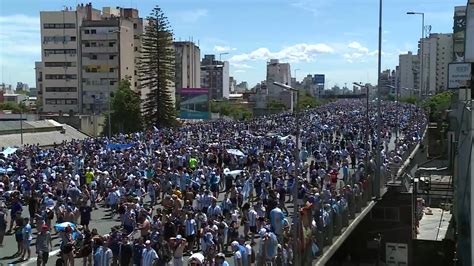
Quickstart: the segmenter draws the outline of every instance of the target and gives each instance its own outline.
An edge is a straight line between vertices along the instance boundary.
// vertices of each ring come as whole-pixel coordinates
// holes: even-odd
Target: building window
[[[92,34],[96,34],[97,33],[95,29],[93,29],[89,32]]]
[[[76,66],[76,62],[45,62],[45,67],[74,67]]]
[[[45,23],[44,25],[43,23],[43,28],[46,29],[70,29],[75,28],[75,24],[73,23]]]
[[[89,42],[85,42],[84,45],[86,47],[90,47],[90,43]]]
[[[110,80],[109,84],[111,85],[115,85],[116,81],[112,80]]]
[[[75,36],[71,36],[70,39],[70,41],[76,41],[76,37]]]
[[[93,54],[95,55],[91,55],[91,59],[93,60],[97,60],[97,55]]]
[[[109,55],[109,59],[112,60],[113,60],[115,56],[113,55]]]
[[[73,105],[77,104],[77,99],[71,99],[51,98],[47,98],[46,100],[45,98],[45,103],[49,105]]]
[[[114,68],[109,68],[109,72],[114,72]]]
[[[134,51],[138,51],[138,47],[136,47],[135,46]]]
[[[75,55],[76,53],[76,49],[46,49],[44,50],[45,56],[48,56],[52,54],[66,54]]]
[[[115,43],[116,42],[109,42],[109,47],[114,47]]]
[[[54,80],[73,79],[77,79],[77,75],[75,74],[46,74],[45,77],[45,79],[50,80]]]
[[[77,88],[75,87],[46,87],[46,92],[77,92]]]
[[[85,35],[86,34],[90,34],[90,31],[86,29],[87,30],[84,30]]]
[[[137,23],[134,23],[133,26],[134,29],[137,29]]]

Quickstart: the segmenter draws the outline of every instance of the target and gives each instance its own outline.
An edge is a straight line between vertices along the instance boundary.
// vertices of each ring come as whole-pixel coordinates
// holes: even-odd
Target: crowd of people
[[[328,226],[336,213],[346,211],[352,195],[372,189],[368,176],[373,174],[375,167],[374,156],[377,145],[376,112],[371,110],[367,121],[364,102],[353,100],[342,100],[300,113],[300,144],[295,141],[297,119],[288,113],[264,117],[245,122],[221,121],[184,125],[177,128],[155,128],[148,131],[75,141],[46,148],[28,144],[7,157],[0,153],[0,168],[9,170],[1,175],[0,194],[4,200],[0,206],[0,246],[5,234],[14,234],[18,245],[17,256],[26,259],[31,257],[31,239],[36,238],[35,247],[38,265],[46,265],[52,248],[51,235],[58,234],[61,238],[59,263],[72,266],[81,257],[83,265],[230,265],[264,265],[269,262],[279,265],[293,265],[293,257],[305,252],[305,264],[321,254],[326,240],[314,237]],[[401,163],[401,158],[419,141],[421,129],[427,120],[418,108],[404,104],[383,103],[381,143],[383,166],[388,173],[391,165]],[[105,207],[117,221],[117,225],[108,232],[99,233],[91,222],[93,214]],[[300,211],[301,237],[298,248],[294,248],[293,230],[295,226],[293,216],[294,201]],[[394,140],[393,133],[399,129],[399,138]],[[296,165],[296,155],[301,163]],[[297,145],[299,152],[294,152]]]

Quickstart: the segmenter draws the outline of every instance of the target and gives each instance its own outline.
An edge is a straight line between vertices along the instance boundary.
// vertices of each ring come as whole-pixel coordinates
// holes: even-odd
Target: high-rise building
[[[209,89],[209,93],[210,99],[215,99],[219,100],[223,98],[229,98],[229,63],[226,61],[219,61],[215,59],[215,55],[205,55],[201,63],[201,87]]]
[[[417,55],[413,55],[411,51],[406,54],[399,55],[399,87],[401,96],[411,96],[418,95],[414,92],[419,89],[419,66],[420,68],[419,60]]]
[[[143,31],[142,19],[138,17],[138,10],[128,8],[113,8],[105,7],[102,11],[92,8],[91,4],[77,5],[76,10],[66,9],[59,11],[40,11],[42,50],[42,61],[36,65],[37,80],[42,80],[42,84],[37,84],[42,101],[42,112],[65,112],[98,113],[107,110],[107,105],[111,95],[116,89],[119,81],[126,78],[130,80],[132,89],[137,90],[139,86],[135,69],[135,62],[139,52],[140,35]]]
[[[444,34],[434,33],[424,39],[421,43],[423,46],[423,86],[423,94],[436,94],[436,93],[447,89],[447,74],[448,64],[452,62],[453,38],[452,34]]]
[[[201,71],[200,52],[200,48],[192,42],[188,41],[181,41],[179,42],[174,42],[175,56],[175,84],[176,92],[179,93],[179,89],[184,88],[201,88]]]
[[[293,97],[293,92],[289,91],[286,91],[282,88],[274,84],[274,82],[277,82],[291,86],[291,69],[289,63],[280,63],[278,59],[271,59],[267,64],[267,71],[266,80],[268,99],[269,102],[275,101],[283,103],[288,108],[292,110],[294,105],[295,105],[296,97]]]
[[[465,47],[464,43],[466,26],[466,6],[456,6],[454,11],[453,34],[453,62],[464,62]]]
[[[267,78],[266,76],[268,95],[279,95],[283,88],[277,86],[272,83],[277,82],[291,86],[291,71],[289,63],[280,63],[278,59],[271,59],[267,64]]]

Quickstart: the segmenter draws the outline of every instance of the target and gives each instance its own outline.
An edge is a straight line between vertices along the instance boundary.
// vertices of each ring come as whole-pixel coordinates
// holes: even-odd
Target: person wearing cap
[[[170,238],[171,246],[173,250],[173,266],[182,266],[183,264],[183,254],[184,250],[187,245],[187,241],[182,236],[178,234],[175,238]]]
[[[240,245],[238,241],[233,241],[231,244],[232,249],[234,253],[234,265],[239,266],[249,266],[248,254],[247,249],[245,246]]]
[[[36,241],[37,264],[39,266],[43,266],[47,265],[49,256],[49,253],[53,246],[52,245],[51,232],[50,234],[49,228],[47,224],[44,224],[41,226],[41,230],[37,236]]]
[[[158,260],[158,256],[155,250],[151,248],[151,242],[150,240],[146,240],[145,245],[145,247],[142,252],[142,266],[152,266],[155,261]]]

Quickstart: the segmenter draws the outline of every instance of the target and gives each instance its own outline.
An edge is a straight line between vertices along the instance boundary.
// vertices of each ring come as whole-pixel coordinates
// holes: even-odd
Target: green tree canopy
[[[140,86],[142,91],[148,91],[144,105],[144,118],[145,126],[149,128],[153,126],[160,127],[164,127],[171,126],[176,124],[176,112],[170,89],[174,87],[175,69],[175,55],[173,47],[173,35],[167,18],[157,5],[147,18],[147,22],[142,39],[141,55],[137,64]]]
[[[424,109],[429,111],[429,115],[430,121],[437,122],[438,122],[444,119],[444,115],[446,111],[447,111],[451,104],[452,92],[447,91],[445,92],[439,93],[430,97],[423,102],[422,106]]]
[[[127,80],[123,80],[119,82],[117,90],[111,99],[111,124],[112,134],[120,133],[124,133],[126,134],[136,132],[142,130],[142,124],[143,122],[141,112],[141,101],[139,95],[131,89],[131,83]],[[104,135],[108,134],[109,117],[107,113],[104,131]]]

